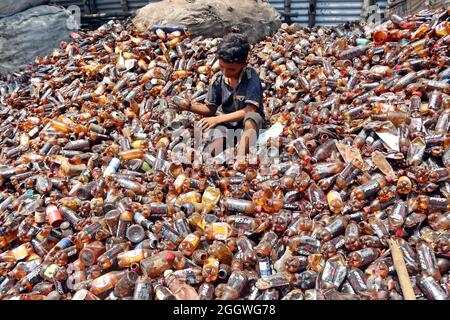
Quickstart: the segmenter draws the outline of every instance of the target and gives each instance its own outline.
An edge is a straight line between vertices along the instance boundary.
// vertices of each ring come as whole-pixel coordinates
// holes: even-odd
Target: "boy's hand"
[[[212,117],[207,117],[203,118],[199,121],[200,125],[203,130],[207,130],[212,128],[219,124],[220,123],[218,119],[218,117],[214,116]]]

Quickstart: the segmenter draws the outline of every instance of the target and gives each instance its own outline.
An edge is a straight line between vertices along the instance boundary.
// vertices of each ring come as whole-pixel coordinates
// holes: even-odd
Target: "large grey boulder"
[[[192,36],[202,35],[206,37],[221,37],[230,31],[231,27],[237,27],[243,33],[247,35],[252,43],[259,41],[268,35],[272,35],[279,27],[281,23],[280,15],[267,1],[259,0],[165,0],[149,4],[138,11],[133,21],[137,28],[141,30],[150,29],[154,25],[182,26],[186,28]]]
[[[0,0],[0,18],[6,17],[33,7],[38,6],[44,4],[48,2],[47,0]]]
[[[49,54],[53,49],[58,47],[61,41],[69,40],[71,31],[68,27],[68,23],[70,15],[67,11],[62,8],[53,6],[44,5],[35,7],[29,9],[8,17],[0,19],[0,73],[4,74],[17,71],[19,66],[33,62],[36,56],[43,56]]]

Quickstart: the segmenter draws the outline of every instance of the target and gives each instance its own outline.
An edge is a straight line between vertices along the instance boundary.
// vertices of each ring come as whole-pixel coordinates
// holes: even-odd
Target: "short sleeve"
[[[248,80],[248,85],[246,86],[245,99],[245,103],[248,104],[254,105],[255,107],[259,109],[262,104],[263,96],[262,88],[260,80],[258,75],[256,71],[252,69],[251,76]]]
[[[208,88],[207,95],[205,101],[206,105],[212,105],[217,107],[221,105],[222,101],[221,102],[220,82],[220,77],[216,75],[212,80]]]

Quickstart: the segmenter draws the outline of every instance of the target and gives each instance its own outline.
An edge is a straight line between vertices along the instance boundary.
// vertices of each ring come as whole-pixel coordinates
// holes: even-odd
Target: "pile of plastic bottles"
[[[71,41],[0,83],[1,150],[0,157],[0,298],[7,299],[38,300],[45,299],[138,299],[142,300],[199,299],[293,300],[312,299],[403,299],[405,294],[399,280],[399,267],[393,258],[394,242],[399,250],[404,274],[417,299],[448,299],[450,259],[450,147],[449,122],[450,98],[450,20],[448,10],[424,11],[405,18],[396,16],[372,30],[354,22],[334,28],[318,27],[310,29],[284,25],[275,35],[253,46],[249,63],[258,70],[264,87],[264,107],[271,126],[267,133],[280,150],[276,161],[268,165],[260,163],[176,163],[171,155],[182,142],[178,137],[194,132],[197,116],[178,107],[191,101],[204,102],[211,77],[220,70],[216,54],[219,39],[192,38],[181,30],[138,33],[130,22],[110,22],[95,31],[73,33]]]

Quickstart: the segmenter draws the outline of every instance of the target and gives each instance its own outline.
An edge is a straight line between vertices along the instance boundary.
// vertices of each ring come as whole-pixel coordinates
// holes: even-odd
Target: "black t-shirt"
[[[245,67],[242,71],[239,82],[235,90],[225,82],[225,78],[221,71],[214,76],[209,86],[207,96],[205,101],[207,105],[211,105],[222,108],[223,113],[231,113],[245,108],[247,104],[254,105],[256,108],[258,113],[265,119],[263,104],[263,89],[257,71],[251,67]]]

